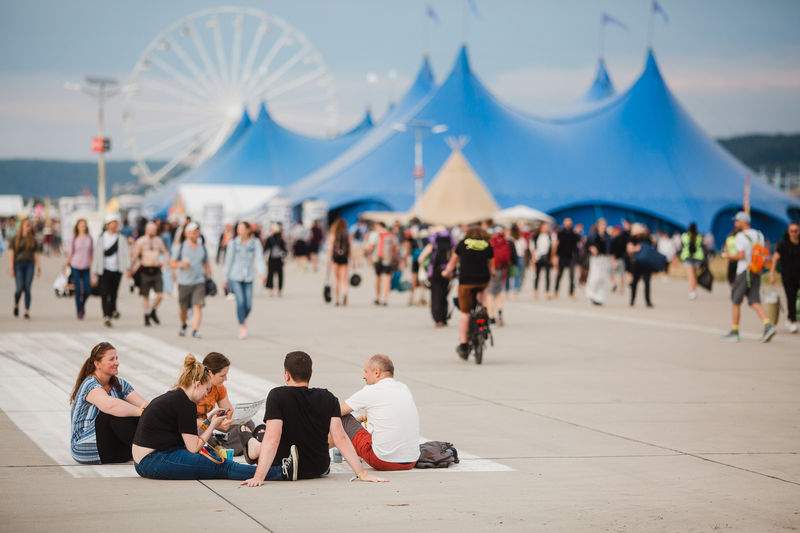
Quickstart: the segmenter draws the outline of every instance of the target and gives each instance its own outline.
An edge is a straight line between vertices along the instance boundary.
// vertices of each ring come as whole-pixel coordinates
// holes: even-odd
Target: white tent
[[[183,202],[186,213],[196,220],[202,221],[206,206],[215,205],[221,205],[223,218],[230,221],[238,219],[242,214],[252,211],[258,207],[265,204],[277,194],[280,188],[273,186],[217,185],[200,185],[192,184],[179,186],[179,194]]]
[[[546,222],[553,224],[556,220],[549,215],[539,210],[523,205],[517,205],[512,207],[498,211],[493,215],[493,219],[498,222],[510,223],[519,222]]]
[[[23,212],[24,206],[23,197],[20,195],[0,195],[0,217],[13,217]]]

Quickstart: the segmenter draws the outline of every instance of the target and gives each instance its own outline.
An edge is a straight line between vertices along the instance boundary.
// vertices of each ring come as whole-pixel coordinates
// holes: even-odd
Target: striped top
[[[97,448],[95,434],[95,420],[99,411],[98,407],[86,400],[88,394],[91,390],[103,387],[95,376],[91,375],[84,379],[79,388],[71,408],[71,434],[70,445],[72,458],[79,463],[99,464],[100,460]],[[120,395],[116,388],[112,387],[109,395],[115,398],[124,399],[135,389],[123,379],[118,378],[123,395]]]

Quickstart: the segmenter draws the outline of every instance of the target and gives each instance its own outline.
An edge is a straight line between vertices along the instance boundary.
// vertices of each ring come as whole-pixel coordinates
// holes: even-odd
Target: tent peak
[[[265,102],[261,102],[259,109],[258,115],[256,120],[259,121],[270,121],[271,117],[268,111],[267,110]]]
[[[463,72],[470,72],[470,64],[466,44],[462,44],[458,53],[454,70],[459,70]]]

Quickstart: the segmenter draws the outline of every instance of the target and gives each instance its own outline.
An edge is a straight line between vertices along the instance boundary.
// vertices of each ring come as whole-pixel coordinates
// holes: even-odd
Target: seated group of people
[[[242,485],[259,486],[265,481],[308,479],[327,475],[330,467],[329,447],[335,445],[355,474],[354,480],[381,482],[387,480],[367,472],[359,458],[378,471],[413,469],[419,456],[419,420],[415,403],[407,385],[394,380],[394,365],[387,355],[374,355],[365,361],[363,378],[367,384],[342,403],[327,389],[309,388],[313,362],[307,352],[293,351],[284,358],[284,386],[274,388],[268,394],[263,424],[256,427],[251,423],[233,426],[233,408],[224,386],[230,366],[228,357],[213,351],[200,362],[191,354],[187,355],[176,387],[148,402],[126,381],[118,376],[119,359],[111,343],[103,342],[94,347],[80,370],[71,398],[71,454],[77,462],[88,464],[118,463],[133,460],[136,472],[145,478],[182,480],[227,478],[243,481]],[[206,446],[217,438],[238,452],[239,443],[248,465],[219,457]]]

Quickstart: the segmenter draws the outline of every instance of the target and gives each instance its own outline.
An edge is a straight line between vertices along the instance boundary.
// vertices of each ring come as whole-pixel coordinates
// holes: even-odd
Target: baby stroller
[[[70,297],[74,295],[74,285],[71,278],[71,270],[68,266],[65,271],[60,271],[57,276],[53,284],[56,297]]]

